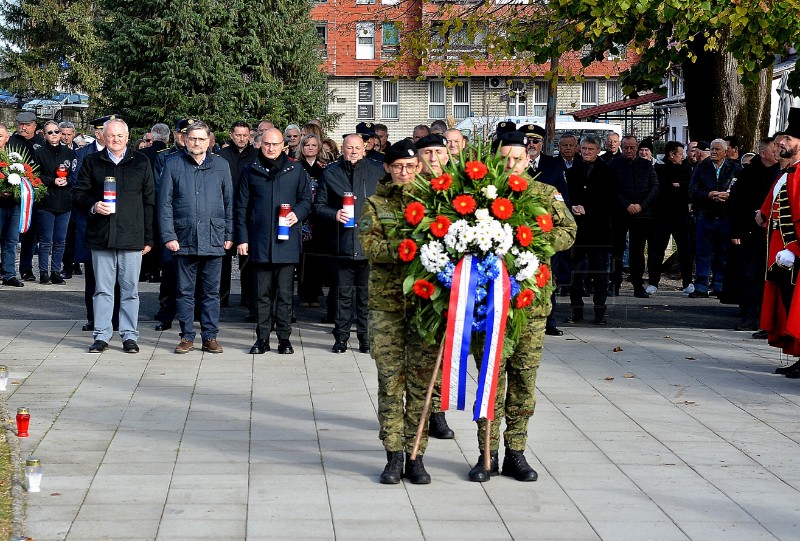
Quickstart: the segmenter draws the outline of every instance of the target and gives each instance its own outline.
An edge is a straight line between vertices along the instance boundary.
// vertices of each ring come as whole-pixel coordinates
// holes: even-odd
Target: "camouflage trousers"
[[[526,446],[529,420],[534,413],[535,405],[535,389],[536,375],[540,364],[546,323],[546,317],[531,317],[525,325],[514,352],[507,358],[503,358],[499,369],[493,421],[491,425],[491,450],[498,450],[500,426],[504,418],[506,423],[504,434],[505,449],[524,450]],[[483,452],[485,444],[486,420],[479,420],[477,432],[479,447]],[[480,367],[484,344],[479,342],[481,346],[474,348],[476,364]]]
[[[404,451],[411,453],[426,394],[439,348],[423,341],[414,328],[408,323],[405,313],[369,310],[369,334],[371,353],[376,363],[378,375],[378,415],[380,426],[379,437],[387,451]],[[419,450],[419,454],[424,454],[428,439],[427,419]],[[434,405],[438,408],[438,393],[434,393],[437,399]]]

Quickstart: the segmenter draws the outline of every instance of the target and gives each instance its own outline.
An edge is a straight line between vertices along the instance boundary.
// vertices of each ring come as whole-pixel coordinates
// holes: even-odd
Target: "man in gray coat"
[[[176,256],[177,292],[177,314],[181,329],[181,340],[175,349],[175,353],[184,354],[194,349],[195,331],[193,327],[196,288],[199,280],[202,350],[211,353],[222,353],[223,349],[217,341],[220,306],[219,292],[223,255],[233,244],[233,192],[230,169],[225,160],[209,152],[210,128],[204,122],[196,122],[187,128],[185,136],[185,149],[165,162],[159,188],[159,223],[163,245]]]

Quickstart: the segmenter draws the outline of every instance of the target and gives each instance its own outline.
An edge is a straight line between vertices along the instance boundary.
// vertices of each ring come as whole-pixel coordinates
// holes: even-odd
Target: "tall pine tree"
[[[317,34],[309,17],[309,3],[305,0],[228,0],[224,5],[216,0],[139,0],[127,2],[101,0],[103,18],[99,28],[105,43],[98,58],[105,75],[102,85],[102,95],[109,109],[119,113],[133,124],[141,126],[185,116],[199,117],[217,128],[226,128],[234,120],[268,118],[281,125],[323,115],[328,97],[325,85],[325,75],[320,71]]]

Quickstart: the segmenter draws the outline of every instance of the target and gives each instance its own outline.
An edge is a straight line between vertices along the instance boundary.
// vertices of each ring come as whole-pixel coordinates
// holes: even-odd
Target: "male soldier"
[[[410,458],[415,435],[422,411],[427,388],[435,363],[437,348],[423,340],[410,322],[415,308],[412,302],[407,302],[403,292],[404,273],[398,250],[399,241],[391,237],[391,231],[398,223],[398,217],[413,198],[413,179],[421,169],[415,146],[405,138],[388,148],[385,154],[384,170],[388,173],[378,185],[376,194],[368,199],[365,205],[359,230],[359,237],[370,264],[369,287],[369,331],[372,355],[376,363],[378,375],[378,414],[380,425],[380,437],[387,453],[387,463],[380,477],[381,484],[398,484],[404,475],[413,484],[427,484],[432,481],[423,464],[423,458],[427,445],[427,430],[423,432],[416,461]]]
[[[524,454],[527,442],[528,422],[534,412],[535,402],[535,380],[541,357],[547,315],[551,309],[549,298],[543,307],[530,310],[527,321],[514,351],[502,358],[497,382],[494,417],[491,427],[490,454],[490,470],[486,471],[483,456],[485,441],[486,420],[478,421],[478,442],[481,453],[476,464],[469,472],[469,481],[484,482],[499,474],[499,429],[505,416],[506,428],[504,433],[505,455],[502,473],[519,481],[536,481],[539,475],[526,461]],[[575,240],[577,226],[565,203],[557,198],[557,191],[551,186],[534,181],[526,171],[529,162],[527,152],[527,139],[523,133],[515,131],[500,136],[500,155],[506,159],[505,168],[512,174],[520,175],[528,181],[530,192],[540,196],[545,207],[553,222],[552,230],[545,234],[556,252],[568,249]],[[479,363],[482,356],[482,351],[475,351],[475,359]],[[541,261],[546,265],[550,261]]]
[[[165,163],[160,186],[158,217],[162,244],[174,254],[177,279],[177,315],[181,326],[180,342],[175,349],[175,353],[184,354],[194,349],[195,332],[193,327],[195,308],[195,290],[199,289],[200,320],[203,352],[222,353],[223,349],[217,341],[220,308],[219,291],[223,254],[233,246],[233,198],[230,168],[224,159],[210,153],[210,128],[204,122],[196,122],[187,129],[185,136],[186,150]]]
[[[363,207],[367,198],[373,195],[381,175],[381,168],[375,161],[365,158],[365,147],[361,134],[351,134],[345,137],[342,149],[343,159],[328,166],[323,172],[314,206],[316,214],[320,219],[334,224],[337,232],[333,247],[337,270],[338,308],[335,318],[333,354],[346,352],[350,335],[351,319],[355,319],[360,353],[369,353],[369,343],[367,337],[368,315],[368,262],[357,237]],[[343,198],[345,191],[354,194],[354,215],[350,215],[343,205]],[[346,226],[352,219],[354,223],[351,228]],[[352,303],[355,297],[355,308]]]
[[[383,163],[383,155],[380,151],[380,140],[376,132],[374,123],[362,122],[356,126],[356,133],[362,137],[365,148],[365,157],[380,164]]]

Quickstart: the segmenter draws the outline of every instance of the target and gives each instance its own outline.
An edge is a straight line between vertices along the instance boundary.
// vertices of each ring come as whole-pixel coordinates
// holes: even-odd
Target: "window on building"
[[[444,119],[446,115],[446,95],[444,81],[440,80],[429,80],[429,118],[434,119]]]
[[[323,22],[316,22],[315,25],[320,45],[320,51],[323,58],[327,58],[327,23]]]
[[[399,46],[400,41],[399,34],[399,25],[395,22],[383,22],[382,27],[382,50],[396,50]]]
[[[401,1],[399,0],[383,0],[380,2],[384,5],[395,5],[399,3]]]
[[[434,21],[431,25],[431,42],[434,48],[449,51],[478,51],[484,48],[483,44],[486,38],[488,31],[486,27],[482,26],[471,28],[466,25],[464,25],[458,29],[453,25],[447,24],[443,21]]]
[[[357,119],[374,119],[374,81],[370,80],[358,80],[357,99]]]
[[[374,41],[375,37],[375,24],[371,22],[361,22],[356,24],[356,59],[366,60],[370,60],[374,59],[375,45]]]
[[[581,96],[581,109],[589,108],[598,105],[598,95],[597,80],[587,80],[582,83]]]
[[[533,116],[546,116],[547,104],[547,89],[548,85],[547,81],[535,81],[533,84]]]
[[[356,0],[356,4],[375,4],[375,0]]]
[[[512,116],[527,116],[527,93],[526,84],[521,81],[513,81],[509,87],[508,96],[508,114]]]
[[[384,80],[382,83],[382,100],[381,117],[384,119],[399,119],[399,85],[398,81],[390,80]]]
[[[468,80],[458,81],[453,90],[453,117],[460,120],[470,116],[470,85]]]
[[[622,101],[624,98],[619,80],[607,80],[606,83],[606,102],[609,103],[613,102]]]
[[[684,93],[683,86],[683,78],[679,76],[675,75],[670,75],[668,79],[668,96],[670,97],[683,94]]]

